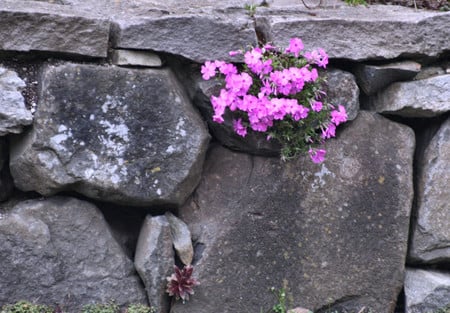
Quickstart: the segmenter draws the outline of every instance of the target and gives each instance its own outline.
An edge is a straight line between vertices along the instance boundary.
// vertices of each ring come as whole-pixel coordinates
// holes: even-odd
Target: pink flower
[[[208,80],[216,75],[216,67],[217,67],[215,62],[206,61],[202,66],[201,69],[202,77],[204,80]]]
[[[320,112],[321,111],[323,107],[323,103],[319,101],[313,101],[311,105],[312,109],[317,112]]]
[[[219,66],[219,70],[222,74],[226,75],[237,74],[237,69],[233,64],[227,63],[224,62],[224,63]]]
[[[310,62],[314,63],[321,67],[326,68],[326,66],[328,63],[328,56],[324,49],[320,48],[316,50],[315,50],[310,53],[309,52],[304,54],[305,58]]]
[[[314,163],[318,164],[323,162],[325,158],[326,152],[326,150],[322,149],[311,149],[310,147],[309,152],[310,157]]]
[[[231,56],[235,56],[243,53],[241,52],[243,51],[237,50],[233,51],[230,51],[229,54]]]
[[[308,115],[309,109],[301,105],[297,105],[293,113],[292,114],[294,120],[297,121],[301,119],[303,119],[307,117]]]
[[[347,114],[344,106],[340,105],[338,106],[338,110],[333,110],[331,113],[331,122],[335,124],[336,126],[343,122],[346,122],[347,120]]]
[[[327,138],[335,137],[336,125],[330,122],[326,129],[322,129],[322,133],[321,137],[324,139],[329,139]]]
[[[241,136],[244,137],[245,137],[247,133],[247,129],[242,123],[242,121],[240,117],[238,120],[233,120],[233,127],[236,133]]]
[[[294,54],[295,57],[298,57],[301,50],[303,50],[304,46],[300,38],[292,38],[291,37],[289,46],[286,50],[287,53],[291,53]]]
[[[245,95],[251,86],[253,82],[253,81],[250,75],[245,72],[244,72],[240,74],[233,74],[229,75],[225,78],[226,84],[226,88],[233,93],[238,96],[242,96]]]

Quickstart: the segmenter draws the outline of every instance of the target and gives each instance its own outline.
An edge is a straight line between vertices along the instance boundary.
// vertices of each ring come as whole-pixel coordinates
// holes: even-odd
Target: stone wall
[[[114,301],[121,306],[131,303],[149,303],[162,313],[258,312],[269,309],[275,302],[268,288],[286,288],[290,307],[303,307],[319,312],[429,313],[450,304],[450,166],[450,13],[426,11],[393,6],[349,7],[338,2],[310,11],[295,1],[275,0],[257,8],[252,17],[240,1],[194,1],[108,0],[86,1],[77,0],[33,1],[3,0],[0,4],[0,166],[0,305],[25,300],[60,306],[66,312],[77,312],[84,304]],[[212,122],[209,98],[217,88],[217,83],[202,81],[199,72],[202,61],[220,59],[231,61],[228,52],[266,40],[285,47],[291,37],[301,37],[307,49],[322,47],[329,53],[328,94],[331,102],[346,106],[350,121],[338,129],[337,137],[327,142],[327,161],[317,166],[304,157],[283,163],[277,156],[277,146],[255,136],[244,139],[234,134],[229,124],[220,125]],[[194,264],[194,275],[201,283],[187,304],[169,299],[165,292],[166,278],[173,272],[173,264]]]

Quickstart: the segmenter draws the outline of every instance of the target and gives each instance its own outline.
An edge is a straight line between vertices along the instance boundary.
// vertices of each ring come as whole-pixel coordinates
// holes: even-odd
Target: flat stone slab
[[[129,69],[113,66],[86,65],[67,63],[47,66],[42,75],[41,80],[39,101],[32,130],[20,140],[16,140],[11,153],[10,167],[17,188],[28,191],[34,190],[44,195],[51,195],[64,190],[73,190],[92,198],[122,204],[141,206],[164,204],[181,205],[198,184],[209,139],[205,125],[173,75],[168,69]]]
[[[291,37],[298,37],[302,39],[306,50],[322,47],[328,53],[331,58],[342,58],[358,61],[370,59],[386,59],[409,55],[420,55],[437,56],[444,51],[449,49],[450,28],[443,25],[450,25],[450,12],[417,11],[413,9],[399,6],[371,5],[367,6],[341,6],[335,9],[331,7],[310,10],[306,10],[299,7],[271,8],[258,8],[256,12],[256,25],[268,40],[282,46],[287,46]]]
[[[430,77],[422,80],[418,80],[407,82],[398,82],[391,85],[389,87],[378,93],[369,102],[369,108],[379,113],[384,113],[409,117],[433,117],[450,111],[450,74]]]
[[[257,41],[252,19],[242,11],[238,11],[227,14],[219,13],[212,10],[208,12],[188,14],[166,14],[138,19],[120,19],[115,21],[113,31],[113,46],[117,48],[134,49],[146,49],[181,55],[186,58],[202,63],[207,60],[213,60],[217,59],[230,60],[229,51],[236,50],[252,45],[256,45]]]
[[[108,46],[110,24],[107,19],[91,17],[87,12],[73,9],[69,6],[55,5],[39,2],[19,1],[2,0],[0,3],[0,50],[21,51],[38,51],[66,53],[91,57],[106,57]]]
[[[233,152],[218,145],[210,150],[201,183],[190,200],[179,211],[180,216],[189,226],[197,249],[194,274],[202,284],[195,288],[195,295],[185,304],[177,303],[172,308],[171,313],[258,312],[267,310],[275,303],[268,288],[285,286],[291,307],[305,307],[317,312],[321,309],[340,312],[357,312],[364,306],[376,313],[392,313],[398,294],[402,288],[409,227],[409,220],[413,197],[412,170],[414,135],[412,129],[362,110],[357,118],[347,124],[336,140],[330,140],[326,145],[329,154],[325,162],[320,165],[313,164],[307,156],[283,164],[278,158],[259,157]]]
[[[448,273],[431,270],[426,270],[409,268],[406,270],[405,285],[405,296],[406,308],[405,313],[442,312],[440,310],[450,305],[450,276]]]

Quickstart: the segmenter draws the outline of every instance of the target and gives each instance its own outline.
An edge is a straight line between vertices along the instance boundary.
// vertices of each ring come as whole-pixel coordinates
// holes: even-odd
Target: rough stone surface
[[[141,206],[164,204],[181,205],[198,183],[209,137],[201,119],[168,70],[130,69],[108,66],[64,64],[56,66],[48,66],[43,74],[38,108],[33,129],[13,147],[10,160],[11,172],[17,187],[25,191],[33,190],[47,196],[63,190],[75,190],[89,197],[106,201]]]
[[[6,140],[2,138],[0,141],[0,201],[4,201],[8,199],[12,193],[14,186],[9,170],[8,163],[7,163],[9,151],[8,150],[8,146]]]
[[[415,80],[419,80],[429,78],[433,76],[443,75],[446,74],[445,69],[439,66],[432,66],[430,67],[426,67],[422,68],[420,72],[414,77]],[[446,73],[449,74],[450,74],[450,73]]]
[[[413,269],[406,269],[405,286],[406,313],[413,313],[436,312],[440,309],[450,305],[450,275],[447,273],[429,270]]]
[[[413,233],[410,245],[409,256],[412,261],[421,262],[431,262],[450,261],[450,191],[449,187],[450,177],[450,117],[443,124],[433,138],[425,150],[423,155],[419,157],[418,165],[417,192],[417,218],[413,225]]]
[[[336,9],[330,8],[324,8],[313,12],[299,8],[258,8],[256,15],[256,26],[265,36],[267,40],[273,41],[278,45],[287,46],[291,37],[300,37],[303,41],[307,50],[321,47],[325,49],[331,58],[341,58],[354,60],[383,59],[395,58],[400,56],[421,55],[437,56],[449,48],[448,41],[450,34],[450,28],[442,29],[441,25],[450,25],[450,12],[445,13],[429,11],[414,11],[414,9],[398,6],[372,5],[368,7],[360,6],[353,7],[343,6]],[[356,43],[359,48],[354,48]],[[436,32],[436,28],[442,31]]]
[[[316,311],[321,308],[354,311],[364,306],[378,313],[393,313],[398,293],[403,285],[404,266],[407,245],[409,220],[413,194],[412,181],[412,167],[414,144],[414,135],[412,130],[377,115],[362,111],[340,134],[338,139],[327,142],[328,158],[322,165],[315,165],[306,156],[295,161],[283,163],[277,158],[252,157],[246,154],[235,153],[218,146],[212,149],[208,156],[202,181],[190,201],[180,209],[180,217],[190,226],[195,244],[204,248],[198,254],[194,273],[202,284],[196,288],[195,296],[185,305],[177,304],[172,307],[171,313],[256,312],[272,307],[273,303],[268,287],[287,286],[288,299],[292,299],[292,306],[306,307]]]
[[[326,90],[327,94],[328,101],[333,104],[338,105],[342,105],[346,108],[348,119],[349,121],[355,119],[358,114],[360,106],[359,103],[359,96],[360,92],[354,76],[350,73],[341,70],[335,69],[327,71],[327,84],[328,86]]]
[[[31,301],[38,299],[40,303],[53,305],[58,304],[67,312],[79,312],[82,306],[93,302],[104,303],[113,300],[119,305],[131,303],[146,303],[145,293],[131,261],[123,253],[118,243],[114,240],[100,211],[90,203],[72,198],[56,197],[47,199],[20,202],[11,209],[6,211],[0,209],[0,249],[2,268],[0,272],[0,305],[26,299]]]
[[[426,79],[408,82],[398,82],[393,84],[375,96],[369,104],[369,108],[380,113],[385,113],[409,117],[430,117],[439,115],[444,113],[450,111],[450,75],[441,75]]]
[[[404,62],[399,62],[376,66],[376,65],[359,64],[355,66],[355,74],[359,85],[366,95],[371,95],[386,87],[393,82],[410,80],[416,76],[421,70],[421,64],[411,61],[402,61]]]
[[[113,64],[125,66],[131,66],[154,67],[162,67],[162,61],[160,57],[156,54],[151,52],[146,51],[124,50],[113,50],[112,60]]]
[[[194,253],[190,231],[187,225],[180,219],[175,216],[168,211],[165,215],[169,223],[172,236],[173,245],[176,252],[183,264],[187,265],[191,264],[193,259]]]
[[[9,133],[18,133],[22,132],[24,126],[32,124],[33,117],[30,111],[25,107],[25,101],[20,91],[20,89],[25,87],[25,83],[18,76],[14,71],[11,71],[4,68],[0,67],[0,136],[3,136]]]
[[[31,6],[27,1],[19,1],[1,0],[0,5],[0,50],[25,51],[43,51],[67,53],[92,57],[106,57],[108,45],[110,23],[105,19],[91,17],[85,12],[70,9],[69,7],[38,2],[34,2]]]
[[[214,60],[218,59],[231,60],[228,51],[237,50],[252,45],[256,45],[256,35],[253,25],[253,21],[243,12],[238,11],[228,14],[222,14],[215,11],[211,11],[204,14],[175,14],[143,18],[131,20],[129,19],[117,20],[114,26],[113,46],[117,48],[136,49],[148,49],[176,54],[201,63],[207,60]]]
[[[173,250],[171,232],[169,222],[165,216],[154,216],[156,217],[147,216],[141,229],[137,246],[135,260],[135,267],[139,274],[145,285],[149,303],[156,308],[157,312],[168,312],[169,308],[169,298],[165,292],[167,282],[166,278],[170,276],[173,270],[175,258]]]

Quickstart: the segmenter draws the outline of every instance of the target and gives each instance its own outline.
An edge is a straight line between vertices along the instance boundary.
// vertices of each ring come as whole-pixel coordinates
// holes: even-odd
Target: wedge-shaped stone
[[[433,117],[444,113],[450,111],[450,75],[441,75],[425,79],[408,82],[398,82],[391,85],[387,88],[376,95],[369,103],[369,108],[377,112],[398,115],[406,117]]]
[[[142,226],[136,250],[135,261],[134,261],[136,269],[140,276],[145,286],[149,302],[158,312],[168,312],[169,308],[169,298],[166,292],[167,278],[172,274],[175,261],[175,257],[173,249],[171,232],[169,223],[165,216],[154,216],[156,217],[147,216]]]
[[[423,154],[418,159],[417,200],[417,217],[413,225],[413,233],[409,253],[410,261],[431,263],[440,262],[448,262],[450,258],[450,190],[449,186],[450,178],[450,117],[440,128],[428,145]]]
[[[110,24],[108,20],[100,18],[90,17],[84,12],[79,12],[68,7],[40,2],[34,2],[18,1],[2,0],[0,4],[0,50],[25,51],[43,51],[76,54],[91,57],[106,57],[108,46]]]
[[[58,304],[70,313],[80,312],[83,306],[92,303],[106,303],[112,300],[120,306],[132,303],[147,303],[145,293],[131,261],[123,252],[119,244],[115,241],[101,212],[92,204],[72,198],[56,197],[43,200],[31,200],[17,203],[12,209],[5,211],[0,209],[0,251],[2,258],[0,276],[0,304],[12,303],[25,299],[38,299],[39,303],[53,305]]]
[[[320,165],[313,164],[307,156],[290,162],[282,162],[277,158],[267,158],[232,152],[218,146],[212,149],[207,159],[202,180],[193,197],[180,211],[180,217],[188,224],[197,247],[203,247],[196,254],[195,273],[201,285],[196,287],[195,294],[186,304],[177,303],[172,308],[171,313],[250,312],[266,311],[273,306],[273,298],[268,289],[272,286],[279,288],[285,285],[292,307],[304,307],[316,311],[320,310],[357,312],[364,306],[376,313],[393,313],[399,291],[403,287],[405,257],[407,247],[410,212],[413,198],[412,169],[414,145],[414,133],[410,128],[390,121],[378,115],[362,111],[357,118],[346,126],[336,140],[330,140],[326,146],[328,153],[327,160]]]
[[[311,12],[296,8],[259,8],[256,12],[256,25],[267,39],[283,46],[287,46],[291,37],[300,37],[303,41],[307,50],[320,47],[325,49],[331,58],[341,58],[354,60],[383,59],[395,58],[402,55],[418,55],[437,56],[449,48],[448,41],[450,34],[450,28],[445,26],[450,24],[450,12],[445,13],[428,11],[417,12],[410,8],[394,6],[388,7],[381,5],[372,5],[368,8],[361,6],[343,6],[338,9],[324,8]]]
[[[450,275],[447,273],[431,270],[414,269],[410,268],[406,270],[405,287],[406,313],[442,312],[440,310],[446,307],[450,307]]]
[[[138,49],[147,49],[179,55],[198,62],[217,59],[230,60],[229,51],[241,49],[251,45],[256,45],[257,40],[252,20],[244,12],[234,11],[229,14],[218,13],[213,11],[202,14],[177,14],[137,19],[128,19],[116,20],[113,29],[113,44],[115,48]]]
[[[10,165],[16,186],[23,190],[34,190],[44,195],[50,195],[63,190],[74,190],[92,198],[129,205],[144,206],[162,204],[181,205],[198,184],[209,137],[203,122],[185,95],[170,71],[145,69],[140,70],[106,66],[64,64],[56,66],[48,66],[43,74],[38,107],[33,128],[22,140],[18,140],[12,150]]]
[[[386,87],[392,83],[398,81],[403,81],[410,80],[416,76],[421,70],[421,66],[419,63],[411,61],[406,61],[402,62],[398,62],[381,65],[373,65],[359,64],[355,66],[355,74],[360,87],[366,95],[371,95]]]

